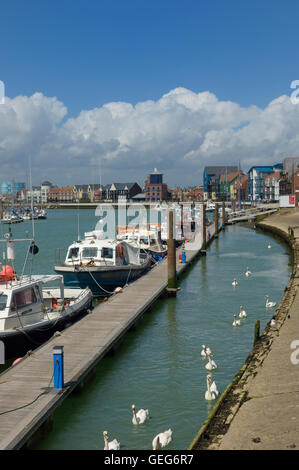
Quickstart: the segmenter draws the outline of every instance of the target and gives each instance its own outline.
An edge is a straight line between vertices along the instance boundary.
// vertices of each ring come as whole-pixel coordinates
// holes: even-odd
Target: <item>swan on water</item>
[[[201,356],[205,357],[210,354],[211,354],[211,352],[210,348],[205,346],[206,345],[202,345],[202,347]]]
[[[234,287],[238,285],[238,283],[236,279],[234,279],[232,283],[232,284]]]
[[[215,400],[219,393],[217,389],[216,383],[213,380],[213,383],[211,385],[212,379],[212,378],[210,374],[208,374],[207,377],[207,389],[205,393],[205,399],[208,400]]]
[[[206,369],[208,370],[212,370],[217,368],[217,365],[214,360],[211,359],[212,356],[213,358],[213,354],[209,354],[208,357],[208,362],[205,366]]]
[[[143,424],[148,418],[149,420],[149,410],[147,409],[140,409],[136,414],[135,406],[133,403],[132,408],[132,414],[133,412],[132,423],[135,424]]]
[[[169,429],[164,432],[157,435],[155,437],[152,442],[152,446],[153,450],[161,449],[162,448],[167,446],[172,440],[172,431],[173,430]]]
[[[244,310],[242,306],[240,306],[240,309],[239,318],[243,318],[247,317],[246,311]]]
[[[234,320],[232,324],[234,327],[237,326],[239,326],[241,324],[240,320],[236,320],[236,316],[238,315],[234,314]]]
[[[272,302],[268,300],[269,296],[267,295],[265,295],[266,301],[266,308],[271,308],[276,306],[276,302]]]
[[[246,271],[245,274],[248,278],[251,274],[251,270],[250,272],[249,267],[246,267]]]
[[[109,442],[108,441],[109,438],[108,433],[109,432],[105,431],[103,433],[105,445],[104,450],[119,450],[120,448],[120,443],[115,438],[113,441]]]
[[[268,247],[269,250],[271,248],[271,244],[269,242]]]

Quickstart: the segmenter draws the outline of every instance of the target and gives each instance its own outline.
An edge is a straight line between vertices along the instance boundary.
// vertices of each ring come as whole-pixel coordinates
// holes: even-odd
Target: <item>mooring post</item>
[[[222,204],[222,228],[224,231],[225,227],[226,220],[225,205],[225,201],[223,201]]]
[[[232,204],[232,211],[235,212],[236,207],[236,203],[235,199],[233,199]]]
[[[219,203],[215,202],[215,212],[214,216],[215,230],[215,235],[214,233],[215,238],[218,238],[218,231],[219,233],[218,224],[218,204]]]
[[[259,340],[260,336],[260,320],[257,320],[254,327],[254,347],[256,343]]]
[[[167,257],[168,261],[168,294],[176,295],[176,241],[174,238],[174,211],[169,209],[168,214],[168,238],[167,242],[168,246],[168,253]]]
[[[53,357],[54,379],[54,389],[60,390],[64,388],[64,357],[63,346],[54,346],[53,349]]]
[[[202,245],[201,250],[202,254],[206,254],[206,204],[204,203],[203,202],[202,207]]]

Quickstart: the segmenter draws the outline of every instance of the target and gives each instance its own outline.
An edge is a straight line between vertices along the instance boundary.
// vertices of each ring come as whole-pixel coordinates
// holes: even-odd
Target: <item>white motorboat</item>
[[[62,275],[23,275],[24,269],[21,275],[16,274],[13,266],[14,256],[14,242],[29,242],[26,258],[27,260],[31,252],[32,257],[38,250],[33,239],[13,240],[10,230],[3,241],[7,244],[7,264],[2,265],[0,273],[0,340],[5,344],[5,359],[13,358],[24,355],[29,349],[33,349],[40,345],[51,337],[55,331],[60,331],[85,314],[92,304],[92,294],[90,289],[70,288],[65,289]],[[58,286],[52,285],[58,282]]]
[[[64,281],[67,286],[74,286],[83,288],[87,286],[92,290],[94,296],[106,296],[114,293],[115,288],[122,287],[138,278],[150,268],[151,264],[151,258],[149,254],[143,253],[137,245],[124,240],[105,239],[102,230],[95,230],[91,232],[86,232],[83,240],[79,240],[71,244],[67,251],[65,261],[61,262],[59,257],[58,262],[54,268],[56,273],[64,275]]]

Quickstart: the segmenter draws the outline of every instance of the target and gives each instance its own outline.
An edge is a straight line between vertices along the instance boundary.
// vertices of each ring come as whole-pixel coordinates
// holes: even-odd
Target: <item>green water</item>
[[[269,295],[269,300],[279,303],[291,273],[287,248],[272,237],[259,233],[239,224],[227,227],[208,248],[206,257],[200,258],[180,281],[181,290],[176,299],[160,299],[150,313],[145,314],[138,329],[127,334],[121,347],[115,356],[105,358],[96,369],[96,376],[81,394],[74,394],[67,398],[54,414],[54,429],[38,444],[37,449],[104,449],[103,431],[108,430],[110,439],[118,438],[122,450],[134,450],[151,449],[151,442],[155,435],[169,428],[173,429],[173,440],[166,449],[185,450],[216,402],[205,401],[207,371],[204,366],[207,361],[202,359],[200,354],[202,343],[211,348],[218,368],[212,373],[220,394],[239,370],[252,347],[255,321],[260,318],[262,331],[276,310],[266,311],[264,295]],[[58,211],[49,211],[49,219],[38,221],[35,226],[37,240],[40,251],[36,257],[35,272],[49,273],[53,271],[54,249],[60,247],[64,249],[76,238],[77,230],[76,211]],[[138,408],[149,408],[151,419],[139,427],[132,424],[131,407],[133,402]],[[81,234],[94,228],[94,211],[80,211]],[[234,313],[239,313],[240,305],[244,307],[248,315],[236,329],[232,325]],[[14,235],[24,235],[25,223],[14,226]],[[248,265],[253,274],[246,279],[245,272]],[[239,281],[236,289],[230,284],[235,277]],[[270,239],[272,249],[266,248]]]

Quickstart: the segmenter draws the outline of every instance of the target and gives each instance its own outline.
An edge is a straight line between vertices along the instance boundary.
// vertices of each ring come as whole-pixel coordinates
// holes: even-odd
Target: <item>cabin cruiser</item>
[[[13,358],[24,355],[29,349],[33,349],[40,345],[51,337],[55,331],[61,331],[86,313],[92,304],[92,294],[90,289],[72,288],[65,289],[62,275],[23,275],[24,269],[21,275],[16,274],[13,266],[15,242],[28,240],[12,240],[11,230],[1,242],[7,242],[7,259],[12,263],[2,265],[0,273],[0,340],[4,345],[5,359]],[[27,254],[35,254],[38,250],[33,240],[29,240],[30,245]]]
[[[167,254],[167,244],[162,243],[161,235],[161,231],[156,229],[149,230],[140,228],[133,232],[129,232],[118,236],[118,239],[125,240],[129,243],[134,243],[144,252],[148,253],[151,257],[153,263],[157,262],[164,258]]]
[[[55,272],[63,275],[66,286],[74,286],[83,288],[87,286],[92,290],[93,295],[101,297],[113,294],[117,287],[122,287],[138,278],[148,270],[151,266],[151,258],[149,254],[145,253],[134,243],[130,243],[125,240],[119,240],[104,238],[103,230],[93,230],[95,231],[85,233],[83,240],[79,240],[71,244],[67,251],[66,257],[64,262],[59,261],[54,268]]]

